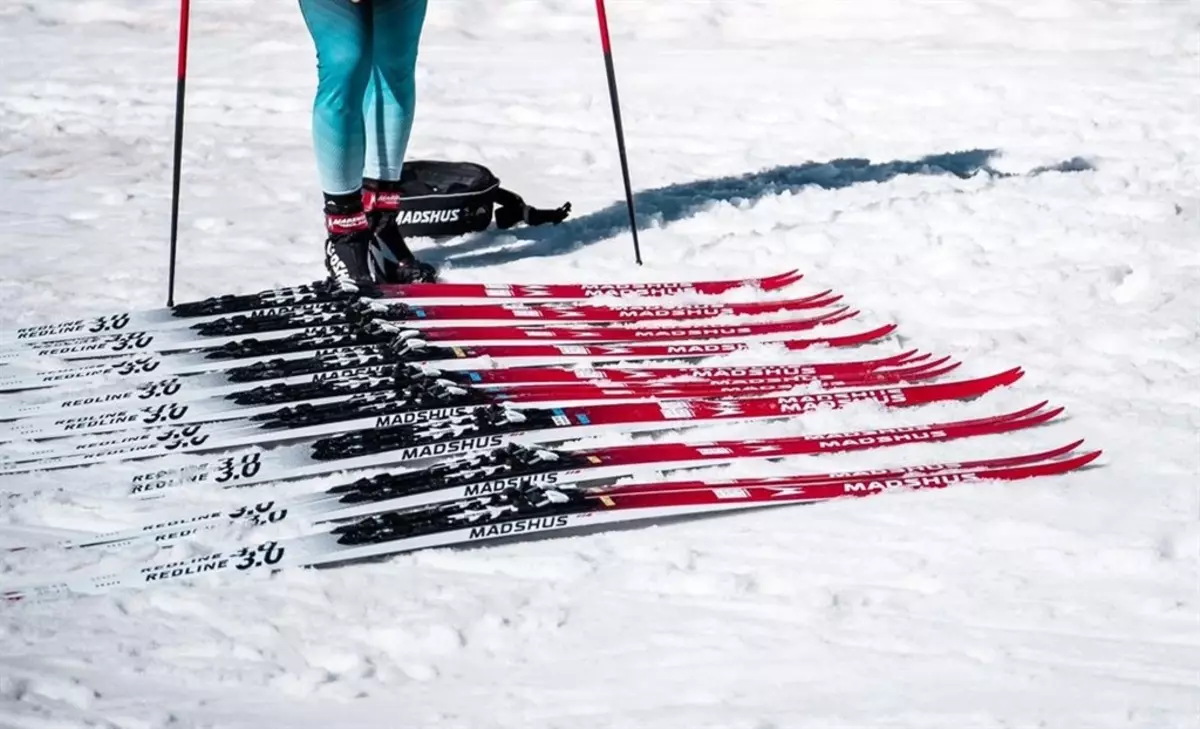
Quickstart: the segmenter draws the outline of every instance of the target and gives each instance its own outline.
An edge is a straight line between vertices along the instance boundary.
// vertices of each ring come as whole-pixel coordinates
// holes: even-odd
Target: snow
[[[422,55],[412,156],[485,162],[535,206],[574,202],[573,220],[557,228],[486,234],[420,250],[456,281],[574,281],[708,279],[805,269],[802,294],[832,287],[871,321],[897,321],[902,337],[863,356],[911,347],[964,359],[968,374],[1025,366],[1021,383],[979,401],[892,412],[863,407],[806,421],[807,433],[989,413],[1046,399],[1068,407],[1069,418],[1026,434],[797,461],[812,471],[999,455],[1084,439],[1107,452],[1101,467],[1059,478],[983,485],[474,550],[442,551],[250,583],[206,584],[0,609],[0,727],[38,728],[336,726],[763,728],[836,727],[1195,727],[1200,711],[1199,525],[1200,427],[1200,95],[1200,5],[1187,2],[841,0],[611,1],[608,5],[647,265],[633,268],[592,4],[583,1],[432,2]],[[162,0],[43,0],[0,8],[0,328],[162,304],[167,256],[176,4]],[[294,3],[212,0],[194,6],[178,300],[303,282],[321,276],[319,202],[307,128],[314,73],[309,42]],[[0,501],[4,539],[51,524],[103,530],[150,508],[86,498],[86,482]],[[776,434],[778,426],[724,426],[688,437]],[[28,559],[0,558],[0,574],[31,569]]]

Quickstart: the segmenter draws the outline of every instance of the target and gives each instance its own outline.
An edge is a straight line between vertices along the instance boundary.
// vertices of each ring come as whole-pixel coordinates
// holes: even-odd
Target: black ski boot
[[[369,296],[377,295],[378,291],[372,278],[369,260],[369,248],[373,239],[367,218],[362,208],[362,198],[358,192],[345,195],[325,195],[325,214],[327,234],[324,251],[325,263],[332,284],[341,291]]]
[[[401,284],[410,283],[437,283],[437,271],[435,267],[416,258],[409,249],[397,225],[401,198],[397,182],[374,180],[364,180],[363,201],[373,238],[370,247],[370,264],[377,283]]]

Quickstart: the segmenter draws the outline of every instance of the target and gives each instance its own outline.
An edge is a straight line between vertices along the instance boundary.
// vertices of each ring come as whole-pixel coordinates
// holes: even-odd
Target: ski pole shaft
[[[181,0],[178,53],[178,66],[175,112],[172,201],[171,208],[169,270],[167,306],[173,306],[175,285],[178,232],[178,221],[181,178],[181,165],[184,119],[190,9],[190,0]]]
[[[605,63],[609,93],[612,108],[619,155],[635,254],[636,264],[642,265],[635,210],[621,116],[619,100],[604,0],[596,0],[596,8]]]

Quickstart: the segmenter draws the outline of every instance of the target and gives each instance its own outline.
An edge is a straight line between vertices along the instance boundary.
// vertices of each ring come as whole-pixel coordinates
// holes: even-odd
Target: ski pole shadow
[[[863,183],[882,183],[903,175],[951,175],[965,179],[981,173],[995,178],[1031,176],[1053,171],[1070,172],[1090,170],[1092,164],[1078,157],[1020,174],[1000,172],[988,164],[1000,151],[992,149],[976,149],[927,156],[914,160],[898,160],[875,163],[865,159],[851,158],[778,167],[748,174],[675,184],[635,193],[639,229],[651,225],[666,225],[691,216],[712,204],[750,202],[786,192],[795,193],[805,188],[840,189]],[[506,230],[490,229],[459,243],[424,250],[421,257],[438,267],[469,268],[496,265],[522,259],[555,256],[576,251],[624,232],[628,227],[628,212],[623,199],[600,210],[551,226]]]

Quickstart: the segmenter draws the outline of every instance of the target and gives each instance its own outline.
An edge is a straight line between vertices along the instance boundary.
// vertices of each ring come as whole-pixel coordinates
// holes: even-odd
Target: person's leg
[[[361,186],[366,148],[363,112],[365,95],[373,70],[371,14],[370,5],[342,0],[299,0],[300,7],[316,48],[318,81],[313,110],[312,131],[318,171],[323,191],[334,196],[358,191]]]
[[[361,190],[366,145],[363,112],[365,94],[372,72],[371,5],[339,0],[300,0],[300,7],[317,51],[318,81],[313,110],[312,133],[317,166],[323,192],[327,237],[325,244],[325,261],[331,277],[347,287],[370,283],[368,248],[372,237],[363,207]]]
[[[415,70],[419,43],[426,13],[427,0],[371,0],[373,14],[372,33],[373,67],[364,107],[367,133],[366,138],[365,178],[386,181],[400,181],[402,165],[413,123],[415,104]]]
[[[425,18],[427,0],[373,0],[373,70],[364,108],[366,131],[366,147],[364,195],[375,239],[371,251],[376,280],[398,283],[436,280],[436,270],[416,260],[404,241],[396,225],[400,202],[398,185],[413,123],[415,104],[415,70],[420,38]]]

